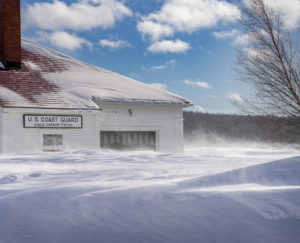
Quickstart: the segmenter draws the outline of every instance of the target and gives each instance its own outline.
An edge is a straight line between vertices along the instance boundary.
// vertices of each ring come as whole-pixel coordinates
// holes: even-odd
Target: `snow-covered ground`
[[[300,151],[295,149],[280,147],[238,147],[234,146],[220,147],[196,147],[186,149],[186,154],[159,154],[151,152],[79,151],[20,155],[0,155],[0,243],[102,243],[118,242],[122,243],[201,242],[208,243],[212,242],[233,243],[245,242],[296,243],[300,242]]]

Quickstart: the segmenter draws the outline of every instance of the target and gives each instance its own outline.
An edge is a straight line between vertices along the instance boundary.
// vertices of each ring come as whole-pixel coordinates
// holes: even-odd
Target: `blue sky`
[[[230,100],[239,100],[250,95],[251,89],[248,84],[238,81],[237,76],[232,69],[235,64],[235,49],[245,48],[247,40],[241,31],[238,21],[240,17],[239,5],[245,4],[248,0],[234,0],[230,1],[222,0],[21,0],[22,12],[22,33],[23,37],[67,54],[81,60],[130,77],[148,84],[154,85],[185,97],[195,105],[193,109],[200,111],[227,113],[233,113],[237,110],[232,106]],[[281,10],[285,26],[299,38],[300,10],[300,0],[266,0],[267,3]]]

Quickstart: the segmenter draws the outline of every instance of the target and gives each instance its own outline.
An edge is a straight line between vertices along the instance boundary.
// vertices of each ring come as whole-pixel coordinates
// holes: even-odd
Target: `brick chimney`
[[[21,68],[21,37],[20,14],[20,0],[0,0],[0,60],[3,64],[6,69],[14,69],[16,70]]]

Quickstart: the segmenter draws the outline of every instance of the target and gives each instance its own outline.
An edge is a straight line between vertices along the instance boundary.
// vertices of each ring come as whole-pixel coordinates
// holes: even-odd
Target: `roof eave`
[[[66,108],[58,107],[41,107],[21,106],[11,106],[3,105],[5,106],[1,106],[0,108],[7,109],[13,108],[11,109],[34,109],[55,110],[64,110],[81,111],[99,111],[103,110],[100,108],[77,108],[79,107],[74,108],[70,107]]]
[[[192,105],[189,101],[185,101],[185,103],[176,103],[159,101],[155,102],[134,101],[119,101],[109,100],[93,99],[94,102],[101,105],[102,104],[118,104],[137,105],[154,106],[166,106],[181,107],[185,108],[186,107],[192,106]]]

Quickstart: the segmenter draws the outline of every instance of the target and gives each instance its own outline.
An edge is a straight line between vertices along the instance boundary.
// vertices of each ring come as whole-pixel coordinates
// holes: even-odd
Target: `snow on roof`
[[[22,107],[45,108],[95,109],[99,109],[95,102],[126,102],[152,104],[170,104],[187,106],[189,101],[181,97],[166,91],[161,90],[116,73],[93,66],[52,50],[30,42],[22,40],[22,69],[18,71],[13,70],[5,71],[0,71],[0,107]]]

